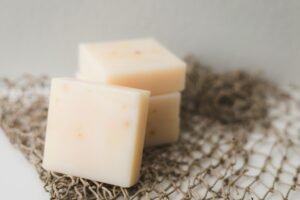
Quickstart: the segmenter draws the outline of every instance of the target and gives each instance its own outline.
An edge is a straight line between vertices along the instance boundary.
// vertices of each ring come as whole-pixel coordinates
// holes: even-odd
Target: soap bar
[[[82,76],[94,81],[110,84],[137,88],[151,91],[151,95],[156,95],[180,91],[184,89],[185,83],[186,64],[155,40],[150,38],[151,39],[138,39],[110,42],[81,44],[79,48],[79,72]]]
[[[150,93],[147,91],[117,86],[111,86],[87,82],[74,79],[64,78],[52,79],[46,136],[43,163],[43,167],[48,170],[67,174],[124,187],[129,187],[136,183],[139,177],[140,168],[143,149]]]
[[[178,138],[180,130],[180,120],[179,116],[180,112],[180,105],[181,95],[178,91],[174,93],[171,93],[153,96],[150,97],[149,103],[149,107],[146,132],[145,146],[154,146],[176,142]],[[89,81],[89,79],[85,77],[78,73],[77,72],[76,77],[80,79]]]
[[[149,106],[148,118],[146,131],[145,146],[152,146],[165,144],[172,143],[176,142],[178,138],[180,130],[180,102],[181,96],[179,92],[174,93],[166,94],[165,95],[151,96]]]

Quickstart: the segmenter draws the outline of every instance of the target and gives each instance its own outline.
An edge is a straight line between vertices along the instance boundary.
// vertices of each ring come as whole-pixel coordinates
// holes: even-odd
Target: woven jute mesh
[[[16,80],[0,79],[0,125],[9,139],[35,167],[44,185],[45,190],[49,192],[52,199],[243,199],[247,200],[264,199],[300,199],[300,193],[300,122],[300,91],[295,87],[277,87],[274,83],[267,81],[259,76],[241,71],[232,71],[217,73],[189,58],[188,60],[187,87],[183,93],[181,115],[181,133],[179,141],[175,144],[149,148],[145,149],[139,182],[131,188],[123,188],[85,179],[47,171],[42,168],[44,138],[48,105],[49,81],[48,77],[24,76]]]

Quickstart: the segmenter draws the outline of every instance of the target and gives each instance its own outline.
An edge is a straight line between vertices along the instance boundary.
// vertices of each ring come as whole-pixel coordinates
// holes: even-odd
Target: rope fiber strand
[[[45,190],[50,193],[51,199],[189,199],[224,199],[228,200],[295,199],[300,196],[300,122],[300,89],[291,86],[286,88],[278,87],[273,83],[253,74],[237,70],[217,73],[206,67],[201,65],[194,59],[190,57],[187,61],[189,66],[187,74],[187,88],[183,93],[181,115],[181,135],[179,141],[175,144],[149,148],[145,149],[139,182],[131,188],[123,188],[85,179],[47,171],[42,168],[43,149],[48,105],[49,83],[49,78],[26,75],[16,80],[0,79],[0,125],[9,139],[35,167],[44,185]]]

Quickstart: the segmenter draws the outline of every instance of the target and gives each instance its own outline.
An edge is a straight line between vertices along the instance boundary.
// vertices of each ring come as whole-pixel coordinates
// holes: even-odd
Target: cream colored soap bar
[[[71,79],[58,78],[52,80],[46,137],[44,154],[43,167],[48,170],[58,172],[125,187],[129,187],[137,182],[139,175],[144,142],[146,124],[150,92],[146,91],[117,86],[110,86],[92,83]]]
[[[179,92],[173,93],[151,97],[150,100],[146,133],[145,146],[151,146],[164,144],[176,142],[178,138],[180,130],[180,120],[179,116],[180,112],[180,102],[181,96]]]
[[[151,91],[151,95],[155,95],[180,91],[184,89],[185,83],[186,64],[174,55],[154,39],[136,39],[134,40],[130,40],[111,42],[85,44],[81,44],[79,48],[79,73],[83,76],[91,80],[104,83],[119,85],[142,89]]]
[[[176,142],[178,138],[180,130],[180,120],[179,116],[180,112],[180,105],[181,95],[178,91],[174,93],[171,93],[160,95],[150,97],[149,106],[148,118],[147,123],[145,143],[146,146],[152,146],[166,144]],[[84,77],[78,73],[76,75],[78,79],[85,80],[89,80],[88,78]]]

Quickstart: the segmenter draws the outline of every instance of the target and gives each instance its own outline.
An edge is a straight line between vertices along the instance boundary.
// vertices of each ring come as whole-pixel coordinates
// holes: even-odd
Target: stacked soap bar
[[[179,130],[180,91],[184,89],[186,64],[179,59],[153,39],[140,39],[135,40],[94,44],[85,44],[80,46],[80,67],[77,79],[67,78],[56,78],[52,80],[49,105],[48,118],[43,163],[43,167],[48,170],[81,177],[124,187],[130,187],[138,181],[144,145],[151,146],[177,142]]]
[[[158,145],[175,142],[179,134],[179,127],[180,91],[184,90],[185,80],[186,64],[178,58],[154,39],[137,39],[130,40],[111,42],[84,44],[80,45],[79,54],[79,71],[76,76],[80,79],[101,83],[131,87],[150,91],[151,93],[145,143],[148,146]]]

